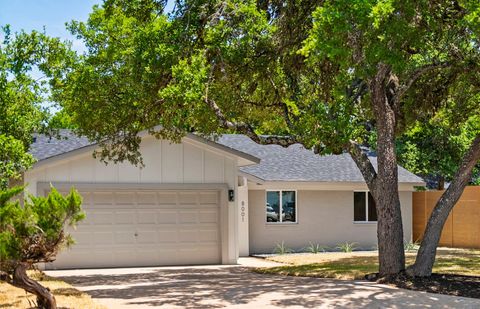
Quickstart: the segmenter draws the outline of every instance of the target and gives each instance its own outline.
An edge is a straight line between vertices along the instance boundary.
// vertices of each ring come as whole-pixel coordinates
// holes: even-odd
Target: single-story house
[[[235,264],[238,257],[256,253],[271,253],[277,244],[282,243],[291,248],[298,250],[312,243],[334,247],[341,242],[355,242],[362,248],[373,248],[376,244],[376,219],[375,206],[360,172],[348,154],[320,156],[298,144],[285,148],[275,145],[259,145],[244,135],[223,135],[216,142],[191,134],[186,135],[178,145],[142,133],[141,153],[145,164],[144,168],[134,166],[127,162],[119,164],[105,164],[92,157],[92,152],[99,147],[85,138],[76,136],[67,130],[61,130],[59,139],[42,135],[36,136],[30,152],[39,160],[24,176],[28,191],[35,195],[45,195],[52,185],[62,192],[66,192],[73,186],[81,193],[87,217],[72,233],[77,243],[73,247],[59,254],[58,259],[46,268],[72,268],[210,264]],[[424,185],[423,180],[399,166],[399,184],[405,240],[412,240],[412,194],[415,186]],[[376,159],[372,155],[371,160],[376,166]]]

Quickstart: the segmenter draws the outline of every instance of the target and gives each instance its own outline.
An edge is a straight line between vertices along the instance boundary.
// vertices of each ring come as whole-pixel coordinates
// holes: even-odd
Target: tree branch
[[[258,134],[254,131],[253,127],[248,124],[241,122],[233,122],[227,119],[219,107],[216,102],[208,98],[208,89],[206,95],[204,99],[205,102],[215,114],[218,121],[220,127],[227,129],[233,130],[239,133],[245,134],[258,144],[274,144],[286,147],[300,142],[294,137],[292,136],[273,136],[271,135],[267,136]]]
[[[362,149],[360,145],[356,142],[351,140],[348,149],[351,156],[354,161],[362,174],[369,188],[372,192],[376,191],[377,185],[377,173],[375,169],[367,155]]]
[[[423,66],[415,70],[405,83],[399,86],[399,88],[392,102],[396,105],[402,100],[405,94],[421,76],[427,73],[440,68],[446,68],[452,65],[448,62],[441,62],[437,63],[434,63]]]
[[[465,154],[452,182],[446,191],[442,195],[436,204],[430,216],[424,233],[422,242],[415,261],[414,265],[410,266],[407,272],[417,276],[428,276],[431,274],[436,254],[437,247],[439,242],[444,225],[451,211],[458,201],[463,193],[466,186],[471,179],[473,169],[480,159],[480,134],[475,138],[466,154]]]

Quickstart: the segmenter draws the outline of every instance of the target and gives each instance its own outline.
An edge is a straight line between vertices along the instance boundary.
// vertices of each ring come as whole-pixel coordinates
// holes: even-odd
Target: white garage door
[[[220,203],[219,192],[214,190],[191,191],[187,190],[136,191],[118,190],[86,190],[80,192],[84,200],[83,208],[88,216],[75,230],[71,232],[77,244],[58,255],[57,260],[46,267],[55,269],[66,268],[115,267],[199,264],[213,264],[221,262],[220,237]]]

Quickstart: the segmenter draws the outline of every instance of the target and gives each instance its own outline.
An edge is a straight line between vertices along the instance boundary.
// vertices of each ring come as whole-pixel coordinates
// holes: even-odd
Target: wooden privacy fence
[[[440,241],[440,246],[464,248],[480,248],[480,186],[467,186],[460,199],[454,207],[447,220],[443,229]],[[412,205],[413,209],[413,241],[421,240],[429,217],[437,201],[443,193],[443,191],[426,191],[424,192],[414,192]]]

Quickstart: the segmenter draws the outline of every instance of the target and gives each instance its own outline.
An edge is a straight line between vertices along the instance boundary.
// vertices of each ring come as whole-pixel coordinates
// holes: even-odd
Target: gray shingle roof
[[[267,181],[303,181],[326,182],[364,182],[363,177],[349,154],[319,156],[299,145],[293,145],[287,148],[276,145],[261,145],[257,144],[245,135],[227,134],[221,136],[216,142],[220,144],[262,159],[259,164],[239,168],[241,171]],[[94,144],[84,137],[80,137],[68,130],[60,130],[60,138],[37,134],[34,136],[35,140],[30,149],[30,153],[39,161],[88,146]],[[424,181],[420,178],[399,166],[399,181],[405,183],[417,183]],[[376,156],[370,156],[372,162],[376,167]]]
[[[298,144],[286,148],[276,145],[259,145],[244,135],[228,134],[220,137],[217,142],[255,156],[261,159],[260,164],[239,168],[244,172],[267,181],[302,181],[325,182],[364,182],[362,175],[353,160],[349,154],[333,155],[320,156]],[[399,181],[405,183],[413,183],[424,182],[421,178],[399,166]],[[377,166],[377,161],[375,156],[370,156],[373,166]]]
[[[34,142],[31,144],[29,152],[39,161],[68,152],[88,146],[94,144],[84,137],[80,137],[76,135],[70,130],[63,129],[59,130],[59,134],[60,138],[45,135],[41,134],[34,134]]]

